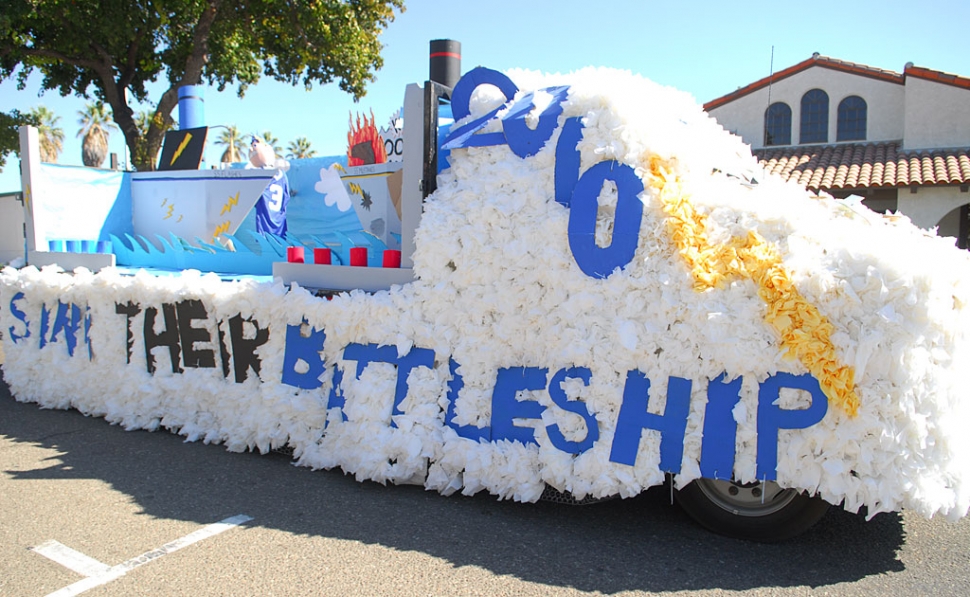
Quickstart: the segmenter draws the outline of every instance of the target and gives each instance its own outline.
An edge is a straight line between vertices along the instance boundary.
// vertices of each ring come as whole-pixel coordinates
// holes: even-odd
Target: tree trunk
[[[124,92],[130,79],[123,74],[116,80],[110,64],[98,70],[107,103],[111,106],[114,120],[123,133],[135,169],[141,171],[152,171],[156,169],[156,160],[164,138],[165,132],[171,128],[175,121],[170,116],[178,101],[177,88],[184,84],[201,84],[203,69],[208,60],[208,38],[213,24],[221,6],[223,0],[208,0],[208,4],[204,9],[195,28],[192,51],[186,59],[185,68],[181,76],[163,95],[157,106],[146,135],[143,137],[134,120],[133,112],[127,104]]]

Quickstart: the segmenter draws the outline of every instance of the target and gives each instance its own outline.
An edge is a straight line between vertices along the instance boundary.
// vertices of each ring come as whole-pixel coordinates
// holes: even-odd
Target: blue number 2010
[[[574,117],[565,119],[556,147],[555,174],[555,200],[570,209],[568,228],[569,247],[577,264],[586,275],[595,278],[603,278],[632,262],[638,245],[643,205],[639,197],[645,187],[631,166],[612,160],[597,163],[580,175],[580,153],[577,146],[582,139],[582,120]],[[536,155],[551,138],[557,127],[569,89],[568,85],[543,89],[552,99],[539,115],[538,124],[534,129],[527,125],[526,116],[535,109],[534,92],[514,100],[518,88],[506,75],[480,66],[463,76],[456,85],[452,94],[452,111],[456,121],[469,116],[472,93],[481,85],[493,85],[501,91],[508,102],[484,115],[451,130],[442,144],[443,149],[507,145],[513,153],[523,159]],[[611,244],[605,247],[597,246],[595,239],[596,222],[600,192],[608,180],[616,186],[617,198]],[[502,132],[479,133],[485,126],[497,117],[502,121]]]

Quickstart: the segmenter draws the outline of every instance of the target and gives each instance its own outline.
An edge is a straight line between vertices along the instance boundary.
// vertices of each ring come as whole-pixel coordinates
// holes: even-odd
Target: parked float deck
[[[951,241],[914,226],[902,215],[879,215],[858,204],[822,197],[761,173],[747,146],[724,130],[687,95],[628,73],[596,68],[557,76],[476,68],[446,92],[455,121],[438,145],[437,125],[424,135],[406,134],[438,106],[439,85],[411,86],[406,93],[401,270],[277,262],[272,281],[230,280],[188,269],[173,277],[93,268],[24,267],[0,272],[0,322],[3,330],[4,376],[15,398],[49,408],[73,408],[131,429],[168,429],[192,441],[217,442],[234,451],[290,448],[297,465],[342,470],[360,480],[420,484],[443,494],[488,492],[501,498],[533,502],[549,487],[578,499],[632,496],[671,479],[689,513],[714,530],[755,539],[778,540],[806,530],[830,503],[869,515],[902,509],[959,520],[970,508],[970,402],[964,389],[970,384],[970,258]],[[428,175],[425,141],[449,153],[445,169]]]

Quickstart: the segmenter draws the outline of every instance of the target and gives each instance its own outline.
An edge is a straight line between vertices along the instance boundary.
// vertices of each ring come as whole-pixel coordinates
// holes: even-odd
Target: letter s
[[[10,302],[9,307],[11,313],[15,318],[23,323],[23,333],[16,333],[14,326],[10,326],[9,331],[11,340],[15,343],[22,339],[29,338],[31,334],[29,322],[24,312],[17,308],[15,303],[25,298],[24,292],[19,292],[13,296]]]

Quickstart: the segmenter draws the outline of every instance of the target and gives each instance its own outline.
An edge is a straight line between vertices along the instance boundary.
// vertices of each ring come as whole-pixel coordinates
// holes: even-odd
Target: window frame
[[[764,118],[764,133],[763,140],[764,146],[782,146],[791,145],[792,133],[792,111],[790,106],[785,102],[780,101],[772,103],[765,111]],[[777,141],[772,137],[777,137],[779,132],[784,133],[781,141]]]
[[[830,103],[828,94],[823,90],[818,88],[814,88],[804,93],[801,100],[799,144],[809,144],[828,143],[829,107]]]
[[[866,101],[859,95],[850,95],[840,101],[837,111],[837,126],[836,141],[865,141],[867,137],[867,120],[868,106]],[[856,105],[848,105],[849,101]]]

